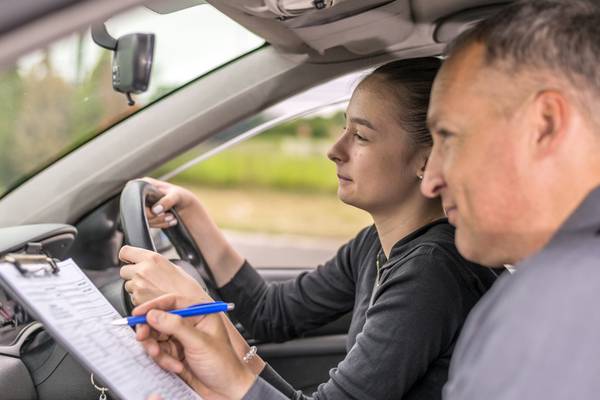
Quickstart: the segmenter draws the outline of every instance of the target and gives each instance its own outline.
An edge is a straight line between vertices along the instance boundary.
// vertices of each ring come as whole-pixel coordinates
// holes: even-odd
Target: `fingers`
[[[134,293],[135,287],[134,289],[134,284],[133,280],[127,280],[124,285],[125,290],[129,293],[131,294]]]
[[[133,264],[139,263],[143,261],[151,261],[158,262],[161,256],[157,253],[146,249],[126,245],[123,246],[119,252],[119,259],[124,262],[128,263]]]
[[[163,188],[169,184],[165,182],[151,177],[144,177],[140,179],[151,184],[157,188],[162,191]]]
[[[131,300],[134,305],[138,305],[152,299],[152,298],[157,297],[154,286],[144,277],[146,269],[143,262],[142,264],[128,265],[123,266],[120,270],[120,275],[125,281],[124,287],[125,291],[131,295]]]
[[[147,324],[139,324],[135,326],[136,334],[136,340],[141,342],[150,339],[152,339],[158,342],[161,342],[169,339],[170,337],[169,335],[161,333],[153,329]]]
[[[133,264],[127,264],[121,267],[119,272],[122,279],[126,280],[130,280],[136,277],[144,275],[145,268],[148,268],[147,263],[143,262]]]
[[[139,341],[144,341],[150,338],[151,336],[151,328],[146,324],[138,324],[140,325],[136,325],[135,329],[136,333],[136,339]]]
[[[180,201],[180,197],[178,193],[178,187],[167,182],[162,181],[149,177],[145,177],[141,179],[155,186],[158,190],[165,195],[155,203],[152,207],[152,211],[155,215],[159,215],[165,211],[169,210],[175,206]]]
[[[166,229],[173,226],[177,224],[177,220],[176,220],[174,215],[170,212],[164,212],[158,215],[156,215],[148,209],[146,209],[146,214],[148,221],[149,225],[154,228]]]
[[[167,191],[165,195],[154,204],[151,209],[152,213],[156,216],[158,216],[174,207],[179,201],[179,196],[177,192],[173,190]]]
[[[171,310],[180,307],[180,308],[185,307],[191,304],[181,306],[176,295],[172,294],[168,294],[161,296],[140,305],[136,307],[132,310],[132,315],[142,315],[148,313],[151,309],[164,310]]]
[[[203,335],[199,331],[194,329],[190,324],[186,324],[180,316],[170,314],[160,310],[153,309],[148,312],[147,317],[148,324],[154,329],[161,333],[173,336],[185,347],[192,348],[204,345]]]
[[[158,394],[152,394],[146,399],[149,400],[163,400],[161,396]]]

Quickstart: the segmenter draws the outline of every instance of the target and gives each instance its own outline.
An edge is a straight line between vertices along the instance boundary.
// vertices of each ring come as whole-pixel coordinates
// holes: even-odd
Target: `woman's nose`
[[[343,134],[332,146],[327,153],[327,157],[336,164],[347,160],[347,155],[348,153],[346,147],[346,139],[347,135]]]

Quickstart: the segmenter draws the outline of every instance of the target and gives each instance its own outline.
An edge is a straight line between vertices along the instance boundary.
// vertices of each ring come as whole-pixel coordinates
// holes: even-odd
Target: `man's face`
[[[515,262],[528,255],[532,246],[528,233],[532,225],[537,196],[530,185],[527,135],[520,134],[531,128],[531,123],[520,105],[527,101],[514,95],[514,90],[505,89],[511,85],[510,78],[497,71],[482,66],[483,46],[473,45],[459,53],[443,67],[434,83],[428,116],[428,121],[435,141],[422,184],[422,192],[431,198],[441,195],[444,208],[451,223],[456,226],[456,243],[458,249],[466,258],[484,265],[492,266]]]

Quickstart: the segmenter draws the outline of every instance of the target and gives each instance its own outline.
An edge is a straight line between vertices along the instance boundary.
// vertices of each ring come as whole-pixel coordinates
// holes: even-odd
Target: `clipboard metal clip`
[[[59,272],[59,269],[54,259],[42,254],[24,254],[10,253],[4,256],[3,261],[13,264],[18,271],[24,276],[45,276],[55,274]]]

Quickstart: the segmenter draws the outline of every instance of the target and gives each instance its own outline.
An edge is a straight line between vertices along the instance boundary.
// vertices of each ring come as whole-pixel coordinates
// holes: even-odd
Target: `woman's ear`
[[[430,152],[428,149],[428,151],[424,151],[420,154],[419,155],[417,164],[418,168],[416,172],[417,178],[422,181],[424,175],[428,160]]]

